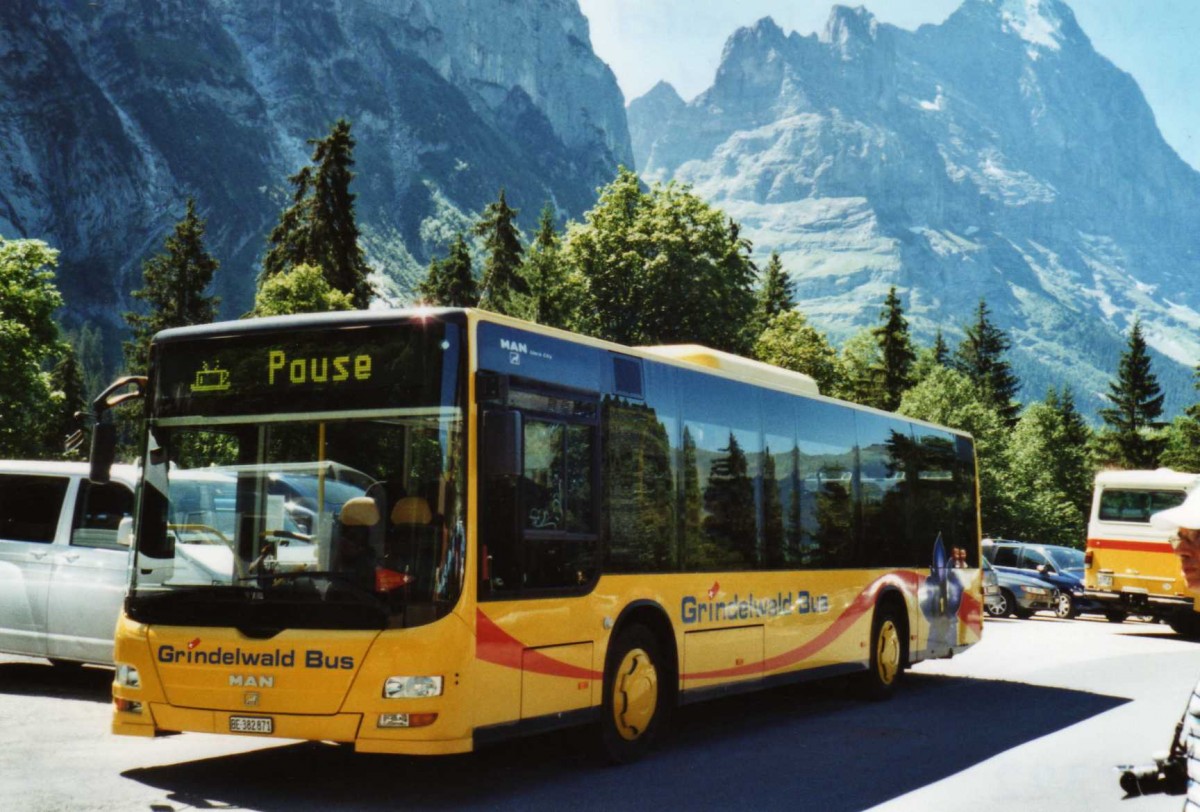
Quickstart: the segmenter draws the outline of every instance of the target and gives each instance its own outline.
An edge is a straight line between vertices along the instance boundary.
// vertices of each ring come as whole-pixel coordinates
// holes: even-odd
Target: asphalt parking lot
[[[1200,670],[1200,644],[1179,639],[1163,625],[1133,622],[1118,625],[1087,618],[1067,622],[1040,615],[1030,620],[988,620],[983,643],[954,660],[920,664],[909,674],[903,691],[889,703],[871,704],[850,700],[836,683],[796,686],[684,707],[671,736],[649,759],[621,769],[597,765],[585,731],[548,734],[462,756],[428,759],[357,755],[348,749],[325,744],[190,734],[151,740],[115,737],[107,733],[111,672],[94,667],[63,671],[36,660],[0,656],[0,804],[6,810],[147,810],[154,812],[194,809],[314,810],[321,809],[655,809],[736,808],[840,810],[1011,810],[1015,808],[1141,812],[1179,809],[1182,798],[1162,795],[1126,799],[1117,784],[1116,763],[1145,760],[1165,745]]]

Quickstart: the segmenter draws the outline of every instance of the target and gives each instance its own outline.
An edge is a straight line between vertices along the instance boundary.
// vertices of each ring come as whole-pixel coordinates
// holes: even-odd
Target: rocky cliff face
[[[1151,346],[1160,353],[1156,369],[1175,406],[1191,400],[1190,367],[1200,360],[1200,298],[1193,271],[1200,249],[1192,213],[1200,198],[1200,176],[1168,148],[1135,81],[1098,54],[1062,0],[968,0],[942,24],[910,32],[880,23],[862,8],[835,7],[821,36],[785,35],[769,18],[730,37],[712,88],[666,117],[642,116],[636,100],[628,109],[638,165],[649,179],[679,178],[743,222],[761,257],[778,249],[797,284],[800,308],[838,339],[875,320],[889,284],[900,288],[916,334],[927,342],[939,326],[952,342],[981,295],[1014,341],[1013,360],[1026,385],[1024,398],[1039,399],[1047,386],[1069,384],[1081,398],[1097,405],[1136,315],[1141,317]]]
[[[182,214],[184,197],[194,195],[208,223],[209,249],[223,263],[215,285],[225,301],[224,315],[236,316],[248,309],[264,241],[290,191],[285,179],[310,158],[306,139],[324,136],[338,116],[351,119],[355,139],[357,209],[368,254],[386,294],[402,298],[433,255],[503,188],[528,229],[548,201],[564,216],[578,216],[593,203],[595,188],[611,180],[619,163],[633,164],[621,93],[610,70],[592,53],[586,20],[574,0],[280,0],[258,3],[224,0],[109,0],[103,3],[10,0],[0,4],[0,162],[0,235],[41,238],[63,250],[60,283],[67,297],[69,321],[89,318],[115,325],[140,279],[140,268]]]

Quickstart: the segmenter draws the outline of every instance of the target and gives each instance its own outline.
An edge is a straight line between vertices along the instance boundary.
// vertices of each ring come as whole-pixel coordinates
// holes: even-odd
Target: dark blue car
[[[1082,612],[1103,613],[1103,608],[1084,596],[1083,578],[1084,570],[1084,553],[1076,549],[1054,545],[999,539],[993,540],[985,539],[983,545],[984,555],[990,563],[1000,571],[1016,572],[1037,577],[1056,588],[1058,592],[1055,613],[1060,618],[1072,618]]]

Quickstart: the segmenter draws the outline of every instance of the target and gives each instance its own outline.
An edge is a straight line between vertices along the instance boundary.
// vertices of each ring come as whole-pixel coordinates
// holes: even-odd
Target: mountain
[[[113,333],[141,280],[141,262],[160,248],[191,194],[208,223],[208,248],[222,264],[215,283],[228,318],[248,311],[265,239],[292,191],[285,179],[310,159],[308,139],[323,137],[339,116],[352,121],[357,177],[352,186],[366,253],[387,296],[405,297],[428,263],[503,187],[528,231],[548,201],[562,218],[582,215],[620,164],[633,164],[622,96],[611,71],[591,50],[588,25],[574,0],[282,0],[248,3],[241,0],[111,0],[95,3],[50,0],[5,0],[0,6],[0,195],[0,236],[39,238],[62,250],[59,281],[67,301],[66,322],[96,321]]]
[[[953,346],[981,296],[1015,343],[1009,357],[1024,383],[1023,400],[1040,399],[1049,385],[1069,385],[1088,409],[1099,406],[1134,319],[1140,316],[1171,411],[1194,400],[1190,373],[1200,356],[1200,287],[1194,283],[1200,236],[1192,221],[1200,198],[1200,176],[1167,146],[1135,81],[1098,54],[1062,0],[966,0],[945,22],[909,31],[881,23],[864,8],[835,7],[821,35],[785,34],[770,18],[734,33],[727,42],[713,85],[689,104],[638,99],[628,107],[637,164],[646,180],[682,180],[742,223],[760,258],[777,249],[796,284],[799,308],[838,341],[877,319],[889,285],[897,285],[915,334],[927,343],[939,327]]]

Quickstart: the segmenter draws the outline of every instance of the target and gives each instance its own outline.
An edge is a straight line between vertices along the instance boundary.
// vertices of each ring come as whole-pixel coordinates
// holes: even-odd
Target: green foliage
[[[58,252],[39,240],[6,240],[0,236],[0,416],[0,456],[10,458],[56,456],[61,447],[46,449],[43,445],[44,439],[57,423],[64,397],[53,388],[50,375],[42,370],[62,352],[58,329],[52,315],[62,304],[62,298],[54,282],[54,269],[57,265]]]
[[[1009,469],[1009,498],[1014,507],[1010,527],[1004,531],[1004,535],[1078,547],[1083,547],[1095,469],[1086,448],[1090,432],[1074,409],[1073,400],[1068,390],[1060,396],[1053,388],[1043,402],[1031,404],[1022,414],[1008,441]]]
[[[288,179],[293,186],[292,205],[281,213],[280,221],[268,237],[269,247],[259,279],[260,288],[269,279],[304,263],[321,268],[329,284],[334,290],[349,294],[356,309],[366,309],[373,292],[368,277],[370,271],[359,243],[359,234],[354,207],[355,195],[348,190],[355,175],[352,171],[355,142],[350,132],[351,124],[339,118],[325,138],[308,140],[314,148],[311,158],[312,166],[303,167]]]
[[[123,345],[127,368],[137,374],[145,374],[148,369],[150,343],[153,336],[163,329],[213,322],[220,299],[204,293],[210,286],[219,264],[204,247],[205,222],[197,215],[194,198],[188,197],[186,204],[186,212],[164,244],[165,251],[143,262],[143,288],[133,291],[132,296],[146,304],[146,313],[127,312],[123,315],[132,332],[132,339]]]
[[[757,301],[756,320],[760,330],[765,329],[774,318],[781,314],[792,310],[796,305],[793,284],[789,276],[783,268],[781,259],[777,251],[772,251],[766,268],[763,273]]]
[[[891,286],[881,316],[881,324],[871,330],[879,346],[879,355],[875,369],[878,380],[880,406],[893,412],[898,406],[903,394],[913,383],[913,369],[916,358],[912,345],[906,320],[895,286]]]
[[[1200,473],[1200,420],[1188,415],[1179,415],[1175,419],[1166,430],[1164,449],[1160,457],[1160,464],[1175,470]]]
[[[851,337],[843,346],[840,359],[841,376],[834,389],[835,396],[852,402],[883,409],[884,400],[878,371],[881,367],[880,347],[871,330],[864,328]]]
[[[965,336],[955,352],[954,365],[968,377],[976,389],[980,400],[994,408],[1008,426],[1014,426],[1020,409],[1015,397],[1020,385],[1004,355],[1012,344],[1005,333],[994,326],[988,317],[987,304],[981,299],[977,308],[975,321],[964,328]]]
[[[529,294],[519,315],[525,318],[550,326],[566,328],[578,321],[585,285],[582,279],[572,275],[563,260],[561,242],[554,226],[553,212],[548,203],[541,212],[537,234],[525,257],[521,275],[528,282]]]
[[[1127,348],[1120,358],[1116,382],[1110,382],[1108,398],[1113,404],[1110,408],[1102,409],[1100,413],[1108,429],[1101,438],[1100,452],[1105,461],[1123,468],[1136,469],[1148,469],[1156,467],[1166,442],[1157,420],[1162,414],[1164,397],[1151,367],[1151,361],[1138,319],[1132,327]]]
[[[355,310],[354,302],[350,294],[333,288],[320,268],[302,263],[289,270],[266,279],[256,293],[254,307],[248,316],[263,317],[304,313]]]
[[[430,305],[448,307],[476,307],[479,302],[479,294],[472,270],[470,253],[462,233],[459,233],[452,244],[449,255],[444,259],[431,261],[426,279],[420,285],[419,292],[424,302]]]
[[[1160,457],[1160,464],[1177,470],[1200,473],[1200,400],[1187,408],[1184,414],[1177,417],[1167,429],[1164,449]],[[1200,364],[1194,372],[1196,390],[1200,394]]]
[[[772,317],[754,345],[753,354],[758,360],[808,375],[816,381],[821,392],[832,391],[841,377],[837,356],[825,335],[810,325],[802,314],[794,310],[785,310]]]
[[[689,187],[673,183],[656,185],[643,194],[636,174],[622,167],[615,181],[600,190],[598,203],[585,215],[585,223],[570,225],[563,254],[568,267],[586,286],[585,300],[574,328],[605,339],[633,345],[696,342],[718,349],[746,354],[753,339],[746,329],[753,323],[754,297],[752,286],[754,275],[747,241],[740,237],[736,224],[692,193]]]
[[[475,234],[483,238],[486,255],[479,306],[484,309],[512,315],[517,304],[517,297],[529,294],[529,287],[521,273],[523,250],[515,221],[519,212],[507,205],[504,188],[499,191],[498,200],[488,205],[475,228]]]

